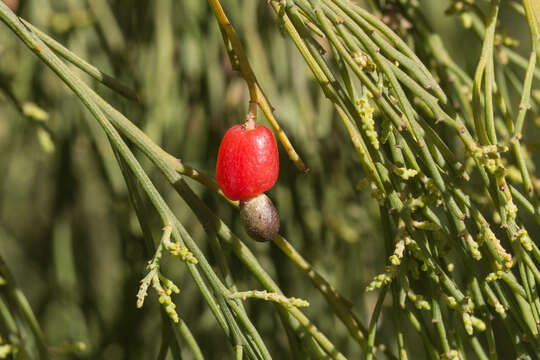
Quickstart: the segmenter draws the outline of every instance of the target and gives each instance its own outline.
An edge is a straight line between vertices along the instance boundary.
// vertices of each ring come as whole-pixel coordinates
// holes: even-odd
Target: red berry
[[[250,198],[269,190],[276,182],[279,171],[279,161],[277,145],[273,134],[266,126],[258,125],[252,129],[246,129],[244,125],[235,125],[228,130],[224,136],[220,145],[217,162],[216,173],[217,182],[225,195],[232,200],[238,200]]]

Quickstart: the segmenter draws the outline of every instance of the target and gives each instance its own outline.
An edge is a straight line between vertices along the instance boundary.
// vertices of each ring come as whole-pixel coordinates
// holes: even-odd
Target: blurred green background
[[[70,90],[2,24],[0,41],[0,251],[40,321],[49,344],[57,347],[80,340],[86,344],[86,350],[63,358],[146,359],[156,356],[160,342],[161,319],[155,295],[151,292],[142,310],[136,309],[136,293],[148,259],[144,256],[142,235],[117,164],[103,131]],[[243,121],[249,99],[244,81],[232,70],[215,20],[205,0],[112,1],[96,0],[21,0],[19,14],[82,57],[139,92],[141,104],[124,99],[76,70],[79,75],[168,152],[213,177],[219,140],[228,127]],[[367,285],[384,267],[385,258],[377,206],[368,189],[356,188],[364,176],[348,136],[291,41],[280,32],[280,25],[265,0],[227,0],[222,3],[246,48],[258,80],[276,110],[275,115],[311,171],[306,175],[299,173],[281,149],[281,169],[278,183],[269,193],[280,212],[283,234],[353,305],[361,320],[366,324],[377,294],[364,292]],[[351,360],[359,357],[361,348],[348,337],[346,329],[329,312],[325,301],[304,276],[274,245],[245,241],[288,296],[307,298],[312,305],[305,312]],[[231,358],[232,350],[182,264],[165,259],[166,272],[182,289],[175,298],[179,314],[190,327],[208,359]],[[465,30],[457,18],[444,18],[445,1],[425,1],[425,7],[456,59],[472,74],[480,47],[471,30]],[[253,300],[245,304],[275,358],[287,353],[286,337],[270,303]],[[140,156],[142,163],[194,239],[206,250],[205,234],[193,214],[148,161]],[[190,180],[200,197],[243,239],[248,239],[235,212],[223,199]],[[235,278],[242,289],[258,289],[258,285],[234,257],[227,253]],[[502,18],[510,24],[511,35],[526,43],[526,23],[509,12]],[[378,339],[394,347],[391,319],[384,310]],[[410,345],[419,339],[406,328]],[[161,229],[158,218],[153,221],[157,235]],[[266,124],[263,114],[259,114],[260,123]]]

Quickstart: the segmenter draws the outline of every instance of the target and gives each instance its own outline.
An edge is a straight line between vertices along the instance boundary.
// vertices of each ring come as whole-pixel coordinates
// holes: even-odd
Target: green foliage
[[[196,0],[144,2],[49,0],[22,2],[18,18],[0,1],[1,34],[0,90],[0,358],[213,359],[231,358],[356,359],[478,359],[540,358],[540,283],[538,149],[540,57],[540,7],[535,0],[421,2],[410,0],[352,2],[347,0],[200,1]],[[253,242],[241,226],[237,202],[226,200],[213,179],[218,142],[227,128],[246,119],[269,123],[282,145],[279,183],[269,193],[280,213],[282,230],[270,245]]]

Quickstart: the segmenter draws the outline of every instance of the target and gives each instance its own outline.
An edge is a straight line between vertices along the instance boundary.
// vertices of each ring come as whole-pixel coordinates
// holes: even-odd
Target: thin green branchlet
[[[482,9],[473,2],[453,0],[447,10],[447,16],[460,16],[464,26],[475,32],[481,45],[473,76],[457,65],[438,34],[431,29],[423,8],[413,1],[398,0],[400,14],[372,0],[371,12],[347,0],[272,0],[268,2],[284,32],[288,34],[347,132],[364,176],[356,191],[371,191],[373,203],[379,207],[385,249],[384,268],[362,287],[377,294],[368,325],[364,327],[352,305],[283,236],[274,236],[273,243],[307,276],[368,360],[383,354],[392,359],[407,359],[417,352],[405,341],[404,318],[420,336],[427,359],[463,359],[473,353],[480,359],[497,359],[497,339],[509,335],[514,353],[523,358],[540,358],[540,302],[537,291],[540,280],[540,252],[531,222],[540,223],[538,188],[526,135],[527,119],[540,108],[533,92],[535,78],[539,80],[540,38],[539,4],[532,0],[509,4],[527,22],[530,34],[530,53],[526,56],[519,55],[515,40],[504,34],[499,23],[505,2],[492,0]],[[151,287],[162,306],[164,337],[175,325],[197,360],[204,356],[172,299],[181,290],[160,271],[164,255],[176,258],[185,266],[238,359],[273,358],[244,305],[247,298],[271,302],[284,327],[291,349],[299,345],[314,358],[347,359],[331,335],[322,331],[298,308],[309,306],[308,300],[287,296],[261,264],[260,260],[213,210],[209,208],[184,180],[187,175],[224,199],[223,193],[212,178],[167,153],[68,69],[57,54],[117,92],[138,102],[137,93],[88,63],[31,24],[18,18],[0,1],[0,19],[75,92],[106,133],[116,155],[134,203],[148,200],[160,217],[162,233],[156,247],[149,246],[149,260],[136,297],[136,306],[141,308]],[[250,114],[255,117],[257,105],[264,112],[292,162],[302,171],[307,169],[273,114],[273,110],[257,79],[241,41],[218,0],[209,0],[233,67],[243,76],[250,94]],[[174,213],[125,142],[123,136],[150,159],[194,213],[204,229],[219,271],[215,270],[200,247]],[[223,249],[231,250],[265,290],[239,291]],[[38,324],[22,296],[17,304],[30,326],[42,358],[47,358],[47,348]],[[391,312],[396,342],[379,336],[379,322],[385,321],[387,292],[391,294]],[[149,223],[134,205],[147,241],[153,244]],[[175,356],[181,356],[177,341],[163,342],[163,357],[169,346]],[[0,338],[0,356],[15,352],[14,347]],[[29,107],[25,115],[37,119],[46,115]],[[15,324],[0,310],[6,324]],[[238,202],[228,201],[238,209]]]

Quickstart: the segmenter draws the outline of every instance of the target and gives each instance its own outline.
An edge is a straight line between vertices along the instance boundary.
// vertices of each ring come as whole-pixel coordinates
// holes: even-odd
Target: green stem
[[[384,286],[381,291],[374,309],[372,313],[369,325],[368,340],[368,351],[366,355],[366,360],[372,360],[374,355],[375,347],[374,348],[377,325],[377,322],[379,318],[388,287],[389,286]]]
[[[55,51],[66,60],[73,64],[96,80],[102,83],[106,86],[129,99],[133,100],[140,103],[141,99],[136,92],[109,75],[104,73],[94,66],[90,64],[66,48],[58,42],[25,20],[21,19],[22,22],[42,40],[48,46]]]
[[[7,287],[9,296],[11,300],[23,317],[28,325],[37,345],[38,353],[40,359],[44,360],[49,358],[47,347],[44,335],[37,319],[26,297],[22,291],[17,285],[13,276],[3,258],[0,255],[0,275],[6,282],[5,286]],[[13,324],[9,325],[9,327],[13,329]],[[1,2],[0,6],[3,5]]]

